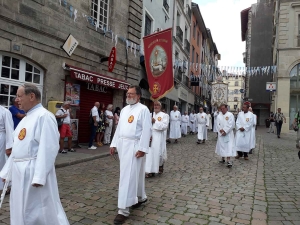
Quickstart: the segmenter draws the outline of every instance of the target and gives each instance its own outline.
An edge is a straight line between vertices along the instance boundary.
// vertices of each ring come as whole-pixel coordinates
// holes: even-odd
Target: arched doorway
[[[17,88],[24,83],[34,83],[39,89],[42,94],[43,88],[43,84],[44,74],[43,70],[34,64],[18,56],[12,54],[0,52],[0,105],[1,105],[7,108],[11,105],[12,98],[16,96]]]
[[[290,122],[289,120],[290,129],[293,129],[292,126],[294,119],[295,115],[300,109],[300,64],[298,64],[294,66],[289,75],[290,77],[290,107],[289,114]]]

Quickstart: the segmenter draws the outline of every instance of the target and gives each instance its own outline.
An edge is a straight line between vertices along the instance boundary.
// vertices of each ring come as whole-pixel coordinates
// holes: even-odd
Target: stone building
[[[230,111],[231,112],[235,114],[242,109],[243,99],[243,93],[241,93],[241,90],[244,90],[245,84],[245,78],[244,76],[232,75],[228,75],[223,78],[224,82],[228,83],[228,104]]]
[[[275,65],[277,65],[277,72],[273,78],[277,85],[277,91],[272,96],[275,104],[271,107],[274,112],[277,108],[281,108],[287,119],[287,123],[283,124],[282,131],[287,133],[289,129],[292,129],[292,125],[295,115],[300,109],[300,1],[284,0],[280,1],[276,1],[276,5],[274,11],[274,52],[273,60]]]
[[[42,104],[46,108],[49,101],[71,100],[76,117],[79,121],[79,142],[88,142],[88,120],[90,110],[96,101],[107,104],[111,103],[115,106],[123,107],[126,90],[130,84],[138,84],[140,73],[139,55],[138,51],[140,43],[142,20],[142,2],[138,0],[124,0],[120,1],[106,0],[79,0],[75,1],[61,0],[27,0],[21,1],[14,0],[10,1],[0,1],[0,62],[0,104],[9,107],[11,98],[16,94],[17,87],[25,82],[35,83],[42,92]],[[70,57],[61,48],[70,34],[80,43]],[[116,46],[116,62],[113,72],[109,72],[107,59],[113,46]]]
[[[251,67],[252,68],[272,66],[273,64],[272,48],[273,30],[273,20],[274,0],[260,0],[249,8],[246,9],[241,12],[241,25],[242,41],[246,41],[246,51],[244,54],[244,61],[247,68]],[[266,90],[266,83],[272,81],[271,72],[269,75],[258,72],[257,76],[251,76],[247,73],[245,82],[246,92],[244,97],[250,101],[254,112],[257,116],[257,125],[264,125],[267,118],[269,118],[270,107],[272,102],[270,94]]]

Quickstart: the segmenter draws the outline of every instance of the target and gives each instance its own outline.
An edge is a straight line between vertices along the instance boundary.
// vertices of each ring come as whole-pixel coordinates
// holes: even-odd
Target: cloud
[[[213,39],[216,44],[218,51],[221,55],[221,59],[219,62],[219,66],[229,66],[244,67],[243,58],[242,53],[245,52],[245,42],[242,42],[241,37],[241,25],[240,12],[245,9],[249,7],[253,4],[257,3],[257,0],[194,0],[192,1],[198,4],[205,23],[206,27],[210,29]]]

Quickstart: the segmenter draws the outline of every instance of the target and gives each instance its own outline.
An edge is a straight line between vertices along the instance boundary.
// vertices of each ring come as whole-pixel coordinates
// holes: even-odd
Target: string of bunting
[[[81,15],[77,8],[75,8],[66,0],[58,0],[59,6],[64,7],[69,14],[70,18],[73,19],[74,23],[81,17],[82,18],[92,26],[95,27],[95,30],[98,31],[98,29],[102,31],[100,35],[111,38],[116,48],[119,39],[120,40],[126,44],[126,48],[127,52],[129,51],[134,54],[135,58],[137,55],[137,51],[143,52],[141,51],[141,46],[133,42],[132,42],[121,35],[118,34],[112,30],[104,25],[100,24],[99,25],[95,22],[94,18],[83,13],[82,11]]]

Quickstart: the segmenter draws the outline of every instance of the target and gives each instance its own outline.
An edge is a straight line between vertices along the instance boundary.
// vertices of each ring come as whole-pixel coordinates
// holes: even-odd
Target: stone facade
[[[11,0],[0,1],[0,52],[4,53],[9,53],[27,60],[38,66],[44,70],[43,97],[43,105],[47,105],[48,100],[64,100],[65,81],[69,79],[69,72],[63,69],[62,64],[64,63],[95,72],[114,78],[125,80],[131,84],[137,84],[140,70],[139,57],[135,57],[131,50],[127,53],[125,40],[120,38],[121,36],[138,45],[140,44],[142,20],[142,2],[138,0],[128,0],[116,1],[108,0],[109,4],[108,28],[118,35],[117,52],[117,61],[113,72],[108,72],[107,62],[100,63],[100,59],[109,56],[111,49],[114,45],[111,34],[104,35],[103,30],[91,25],[88,19],[90,16],[92,0],[81,0],[67,1],[67,5],[63,4],[66,1],[49,0]],[[70,58],[61,48],[61,47],[70,33],[80,42],[78,46]],[[119,91],[115,91],[114,106],[124,106],[123,98]],[[75,23],[71,8],[77,10],[77,18]]]
[[[276,38],[274,42],[274,63],[277,64],[277,74],[274,75],[274,82],[277,82],[277,92],[273,94],[274,104],[271,110],[276,111],[277,108],[281,108],[287,120],[287,123],[283,124],[283,132],[287,132],[291,129],[295,114],[299,111],[299,100],[297,99],[300,94],[300,87],[297,83],[295,87],[291,87],[291,78],[295,75],[291,73],[292,69],[300,63],[300,46],[298,42],[299,36],[299,26],[300,5],[299,1],[283,0],[281,4],[276,6],[274,13],[276,29]],[[296,77],[300,75],[297,73]]]

